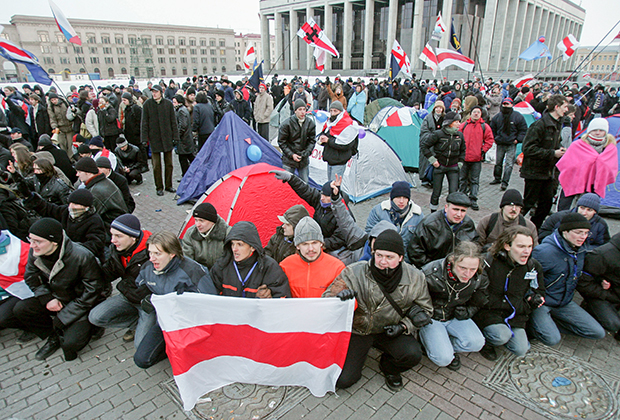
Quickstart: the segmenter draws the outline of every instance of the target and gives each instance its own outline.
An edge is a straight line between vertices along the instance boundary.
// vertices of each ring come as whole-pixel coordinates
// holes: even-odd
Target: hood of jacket
[[[233,226],[226,237],[225,244],[225,252],[232,255],[231,244],[232,240],[239,240],[246,243],[255,249],[261,255],[265,254],[263,249],[259,234],[256,227],[253,223],[245,221],[240,221]]]

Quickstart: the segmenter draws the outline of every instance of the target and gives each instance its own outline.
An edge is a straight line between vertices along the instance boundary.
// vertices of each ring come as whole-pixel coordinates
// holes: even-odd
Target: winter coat
[[[131,145],[136,145],[140,144],[140,136],[142,113],[142,109],[137,103],[132,103],[125,108],[124,115],[124,135],[128,141]]]
[[[460,126],[459,131],[463,133],[463,137],[465,141],[466,147],[465,162],[481,162],[483,159],[483,155],[492,147],[494,140],[492,129],[481,118],[474,122],[470,119]]]
[[[136,146],[129,143],[127,148],[124,152],[120,147],[115,147],[114,154],[120,159],[120,165],[124,167],[128,167],[130,170],[138,168],[141,165],[139,156],[140,152],[139,148]]]
[[[532,257],[539,261],[543,268],[546,293],[545,305],[552,307],[563,307],[572,301],[576,287],[584,265],[585,254],[590,248],[586,243],[576,250],[571,247],[558,231],[554,231],[551,235],[542,240],[541,244],[534,249]]]
[[[141,140],[144,145],[149,144],[153,153],[169,152],[173,150],[174,145],[179,142],[179,133],[175,114],[174,107],[170,101],[163,99],[158,102],[153,99],[149,99],[144,103],[141,124]]]
[[[360,92],[355,91],[348,102],[347,110],[352,117],[356,120],[362,123],[364,122],[364,114],[366,103],[367,97],[366,92],[363,90]]]
[[[357,306],[354,313],[352,329],[352,333],[360,335],[381,334],[385,332],[385,326],[403,323],[409,333],[413,333],[414,327],[409,317],[401,317],[386,298],[370,271],[370,266],[373,262],[360,261],[345,268],[324,293],[322,297],[333,297],[346,288],[357,292],[356,301]],[[396,289],[390,295],[405,315],[413,305],[417,305],[431,315],[433,308],[427,285],[422,272],[409,264],[402,262],[402,278]]]
[[[315,143],[316,127],[313,118],[306,118],[301,126],[299,120],[295,114],[292,114],[290,118],[280,125],[278,139],[278,144],[282,152],[282,161],[284,165],[295,168],[303,168],[309,165],[309,157],[312,153]],[[292,157],[293,154],[299,154],[302,158],[300,162],[295,161]]]
[[[433,112],[429,112],[423,120],[421,125],[420,132],[420,145],[427,138],[435,131],[441,129],[442,126],[443,116],[436,122]]]
[[[445,258],[428,263],[421,269],[424,274],[432,301],[433,309],[433,313],[432,318],[439,321],[447,321],[453,319],[455,307],[460,306],[464,306],[467,310],[468,315],[467,319],[472,318],[481,307],[488,303],[488,294],[487,290],[489,282],[485,272],[477,274],[466,283],[450,279],[447,272],[447,262]]]
[[[77,181],[77,175],[75,169],[71,163],[71,161],[64,150],[61,149],[54,145],[42,146],[39,151],[45,151],[51,153],[54,159],[54,166],[58,167],[73,184]]]
[[[231,228],[219,215],[217,221],[206,237],[202,236],[195,226],[191,226],[186,232],[182,240],[182,246],[184,255],[211,269],[219,257],[223,256],[224,242],[227,234]]]
[[[271,292],[273,298],[287,297],[291,296],[287,277],[276,261],[266,255],[257,232],[250,222],[241,221],[235,224],[231,229],[226,237],[223,254],[216,262],[211,271],[213,282],[218,292],[225,296],[230,296],[254,298],[260,286],[264,284]],[[252,255],[238,263],[234,261],[231,245],[232,240],[241,240],[255,249]],[[244,279],[249,275],[244,284],[239,277]]]
[[[52,128],[50,124],[50,120],[49,115],[47,109],[44,105],[39,103],[36,107],[36,111],[33,106],[33,111],[31,114],[31,130],[34,130],[34,138],[38,139],[42,134],[52,135]]]
[[[192,127],[192,131],[196,132],[200,135],[210,135],[214,131],[215,127],[215,115],[213,107],[210,103],[196,103],[194,106]]]
[[[178,154],[195,155],[195,144],[192,135],[190,113],[184,105],[179,105],[175,110],[178,132],[179,130],[179,140],[176,145]]]
[[[332,122],[328,120],[325,124],[323,130],[319,135],[325,135],[329,140],[324,144],[323,153],[323,160],[333,166],[347,164],[351,157],[358,153],[359,135],[353,121],[347,112],[342,112],[337,116],[336,120]]]
[[[85,318],[93,307],[99,302],[102,289],[102,271],[96,258],[91,252],[81,245],[70,240],[64,233],[62,243],[58,244],[60,248],[60,253],[57,260],[51,269],[47,268],[39,257],[34,257],[32,248],[29,253],[24,279],[27,284],[41,304],[45,305],[53,299],[57,299],[61,302],[63,307],[56,315],[58,319],[65,327],[71,325],[77,321]]]
[[[133,213],[135,209],[136,205],[130,190],[129,189],[129,185],[126,177],[115,171],[111,171],[109,175],[108,174],[108,179],[114,183],[121,193],[124,201],[127,207],[129,213]]]
[[[421,267],[428,263],[445,257],[462,241],[475,241],[477,238],[474,221],[469,216],[465,216],[464,220],[460,223],[456,225],[450,226],[446,217],[445,211],[437,211],[425,217],[417,226],[412,236],[407,249],[407,254],[410,262],[417,267]]]
[[[92,178],[86,183],[85,188],[91,191],[94,199],[93,204],[95,210],[100,216],[108,229],[110,225],[117,217],[128,212],[122,193],[112,181],[106,178],[105,174],[101,173]]]
[[[491,94],[486,97],[486,99],[488,106],[488,113],[491,120],[500,112],[501,105],[503,100],[503,95],[500,93],[496,94]]]
[[[60,205],[64,204],[68,204],[68,196],[73,191],[71,187],[56,176],[53,176],[46,181],[43,185],[40,180],[35,176],[33,177],[29,177],[24,180],[31,190],[40,194],[43,199],[49,202]]]
[[[542,265],[531,257],[525,265],[517,264],[502,250],[498,255],[494,256],[488,254],[484,262],[484,270],[487,276],[489,284],[488,289],[488,302],[474,315],[473,319],[481,330],[490,325],[501,324],[506,324],[513,328],[525,328],[530,315],[535,308],[531,307],[527,299],[537,294],[545,298],[545,291]],[[514,313],[514,317],[505,321]]]
[[[297,298],[320,298],[329,286],[342,271],[346,267],[343,263],[335,257],[321,251],[320,257],[310,263],[297,254],[292,254],[279,263],[288,278],[291,291],[292,297]]]
[[[382,220],[385,220],[395,225],[399,233],[403,239],[405,249],[407,249],[410,240],[417,226],[422,220],[424,217],[421,207],[410,200],[410,207],[399,226],[396,222],[398,214],[392,210],[391,200],[385,200],[372,208],[368,216],[365,231],[369,234],[374,226]]]
[[[545,113],[540,120],[533,123],[528,129],[525,137],[523,141],[523,162],[520,173],[521,177],[526,179],[545,180],[552,179],[558,158],[555,157],[555,150],[559,149],[560,145],[560,138],[561,126],[560,122],[553,119],[549,113]]]
[[[33,133],[27,119],[27,114],[32,112],[30,105],[20,93],[15,93],[8,96],[4,102],[5,102],[9,109],[5,112],[8,119],[8,126],[20,129],[24,138],[30,140],[28,139],[34,138]]]
[[[620,235],[615,234],[609,242],[591,251],[586,253],[582,275],[577,284],[577,290],[585,300],[595,299],[607,301],[615,305],[620,305]],[[605,290],[601,284],[602,280],[608,281],[611,285],[609,289]]]
[[[116,109],[109,103],[105,108],[99,110],[97,114],[99,126],[99,135],[103,137],[116,136],[121,133],[121,131],[118,126],[117,113]]]
[[[476,229],[478,236],[477,243],[485,250],[489,248],[499,237],[504,231],[512,227],[520,225],[525,227],[529,230],[533,237],[534,243],[533,241],[534,247],[538,245],[539,241],[538,233],[535,225],[529,220],[520,215],[515,220],[506,221],[502,216],[500,211],[486,216],[479,221],[476,227]],[[489,231],[490,222],[491,218],[497,218],[495,223]]]
[[[432,165],[437,160],[441,166],[448,167],[455,166],[460,162],[464,162],[466,151],[466,145],[462,134],[459,130],[454,134],[448,134],[443,128],[433,132],[430,136],[426,137],[421,146],[422,152]]]
[[[500,112],[491,118],[490,126],[493,132],[495,143],[499,145],[509,145],[514,144],[515,140],[519,143],[522,143],[528,129],[527,123],[522,115],[518,112],[513,110],[510,117],[510,122],[511,126],[509,134],[505,133],[504,128],[504,114]]]
[[[274,101],[272,96],[268,92],[262,93],[259,92],[256,97],[253,112],[254,116],[254,120],[258,123],[270,123],[270,117],[274,107]]]
[[[242,98],[240,99],[235,99],[231,104],[235,113],[245,122],[248,124],[250,124],[252,116],[252,112],[250,108],[250,103]]]
[[[453,100],[456,98],[456,94],[453,92],[451,91],[447,93],[441,95],[441,100],[442,100],[444,104],[446,109],[449,110]]]
[[[220,100],[222,101],[215,101],[213,102],[213,106],[215,117],[215,125],[217,126],[223,117],[226,112],[230,111],[234,111],[234,109],[231,104],[224,99]]]
[[[64,133],[73,133],[73,126],[72,122],[67,119],[66,115],[68,106],[66,101],[62,98],[58,98],[57,106],[50,101],[50,106],[48,111],[50,118],[50,122],[52,130],[59,129]]]
[[[341,91],[337,94],[335,93],[336,89],[335,85],[332,91],[332,85],[328,84],[326,88],[331,102],[339,101],[343,104],[343,109],[347,110],[347,100],[343,90],[341,88]]]
[[[86,128],[91,135],[92,137],[99,136],[99,125],[97,113],[94,109],[92,109],[87,112],[85,119]]]
[[[135,245],[124,252],[120,253],[113,244],[109,244],[109,256],[102,266],[104,281],[109,284],[120,277],[120,280],[116,286],[120,293],[130,302],[134,304],[140,304],[141,300],[150,293],[146,285],[138,287],[135,281],[139,274],[142,266],[149,260],[149,255],[146,242],[152,233],[148,231],[142,231],[140,238],[138,238]]]
[[[136,285],[139,290],[142,286],[146,286],[151,293],[157,295],[163,295],[175,292],[190,292],[216,295],[217,293],[209,272],[206,268],[189,258],[175,256],[161,272],[155,273],[152,262],[146,261],[142,266],[139,274],[135,281]]]
[[[598,247],[610,241],[610,237],[609,228],[606,221],[596,213],[589,222],[591,223],[590,236],[586,239],[586,243],[592,248]],[[578,208],[576,207],[572,209],[560,211],[553,214],[546,218],[539,231],[539,240],[541,241],[552,234],[559,226],[563,217],[570,212],[577,212]]]
[[[6,186],[0,184],[0,224],[4,229],[8,229],[14,236],[27,243],[29,242],[29,229],[32,222],[28,219],[28,214],[13,191],[12,191]]]

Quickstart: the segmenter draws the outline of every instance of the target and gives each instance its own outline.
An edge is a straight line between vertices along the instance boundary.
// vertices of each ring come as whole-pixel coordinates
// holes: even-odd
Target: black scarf
[[[512,112],[514,112],[512,108],[506,107],[501,107],[501,111],[503,116],[503,125],[502,130],[505,134],[510,135],[511,131],[511,118]]]
[[[391,293],[395,291],[402,277],[403,270],[402,269],[402,263],[401,261],[397,267],[392,269],[388,268],[382,270],[375,266],[374,257],[369,261],[371,275],[383,290],[384,289],[387,293]]]

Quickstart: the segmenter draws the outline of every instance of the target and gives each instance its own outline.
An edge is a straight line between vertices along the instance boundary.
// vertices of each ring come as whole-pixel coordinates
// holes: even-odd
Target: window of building
[[[92,54],[97,54],[97,47],[89,47],[89,53]]]
[[[137,55],[138,53],[138,48],[133,47],[131,48],[130,49],[130,54],[133,55]]]
[[[163,64],[165,64],[166,60],[165,57],[158,57],[158,63]]]
[[[127,60],[126,57],[119,57],[118,59],[118,63],[121,64],[127,64]]]
[[[214,66],[212,68],[213,73],[216,73],[217,72],[217,68],[218,67]]]
[[[177,72],[176,67],[172,67],[172,76],[176,76],[177,74]]]
[[[106,64],[114,64],[113,57],[105,57],[104,60]]]
[[[194,67],[193,70],[193,74],[196,75],[198,74],[198,71],[196,67]]]
[[[185,57],[181,57],[181,62],[182,64],[186,64],[187,62],[187,58]]]
[[[197,57],[192,57],[191,59],[191,63],[194,64],[198,63],[197,62]]]
[[[116,48],[117,52],[117,54],[122,55],[126,54],[125,53],[125,49],[123,48]]]
[[[180,46],[184,46],[186,45],[186,41],[185,38],[179,38],[179,44]]]
[[[206,46],[207,44],[206,45],[206,40],[205,38],[201,38],[200,41],[200,46]]]
[[[123,35],[117,35],[119,34],[115,35],[115,43],[118,44],[124,44],[124,39]]]
[[[68,54],[68,47],[66,46],[58,46],[58,53],[61,54]]]
[[[148,56],[152,56],[152,49],[148,48],[142,48],[142,52],[143,54]]]
[[[79,46],[73,46],[74,52],[77,54],[83,54],[83,47]]]
[[[201,59],[201,63],[206,64],[204,63],[208,63],[208,58],[204,57],[202,58]]]
[[[61,57],[60,59],[60,63],[63,64],[71,64],[70,61],[71,60],[67,57]]]
[[[207,66],[203,66],[203,73],[208,73],[208,69]]]
[[[222,72],[226,72],[227,71],[225,66],[222,66]]]
[[[189,45],[192,46],[196,46],[196,39],[194,38],[190,38],[189,41]]]
[[[127,69],[124,67],[122,67],[121,70],[121,74],[127,74]]]
[[[79,72],[83,74],[87,72],[86,71],[84,68],[80,68]]]
[[[166,71],[165,67],[161,67],[160,72],[161,76],[165,76],[166,75]]]
[[[139,67],[135,67],[134,70],[134,74],[135,76],[139,76],[140,75],[140,71]]]
[[[210,51],[210,55],[216,55],[216,51],[215,49],[211,49]]]
[[[187,54],[186,49],[187,48],[180,48],[179,52],[181,55],[185,55]]]
[[[176,54],[176,49],[172,48],[169,48],[169,54],[174,55]]]
[[[137,37],[135,36],[130,35],[128,38],[128,43],[131,45],[136,45],[137,43]]]
[[[110,36],[108,35],[102,35],[101,38],[101,43],[104,44],[110,44]]]
[[[46,32],[39,32],[38,34],[38,38],[40,42],[49,42],[49,34]]]
[[[44,64],[54,64],[54,59],[51,57],[43,57],[43,60]]]
[[[164,42],[162,37],[157,37],[156,40],[156,45],[164,45]]]
[[[190,54],[193,55],[197,55],[197,49],[193,48],[195,49],[190,49]]]
[[[151,38],[149,37],[142,37],[142,45],[151,45]]]
[[[201,49],[201,55],[207,55],[207,49]]]
[[[56,41],[60,43],[64,43],[66,40],[66,38],[61,34],[57,34],[56,37]]]
[[[216,40],[213,38],[211,38],[209,42],[209,45],[212,46],[216,46]]]
[[[176,63],[177,61],[176,57],[169,57],[169,62],[172,63]]]
[[[219,42],[219,46],[221,47],[225,47],[225,41],[224,39],[220,39]]]
[[[220,55],[223,56],[226,54],[226,51],[223,49],[220,50]]]
[[[108,77],[113,79],[114,77],[114,72],[113,68],[109,67],[111,68],[108,68]]]
[[[85,62],[85,61],[84,57],[78,57],[75,59],[77,64],[84,64]]]
[[[42,45],[41,48],[42,53],[51,53],[51,49],[50,46],[44,45]]]
[[[212,64],[216,64],[217,62],[217,58],[211,58],[211,62]]]
[[[171,37],[170,36],[167,40],[167,44],[170,45],[175,45],[175,39]]]
[[[90,60],[91,64],[99,64],[99,58],[97,57],[91,57]]]
[[[226,59],[225,58],[221,58],[220,61],[221,63],[225,64],[226,63]]]
[[[187,76],[188,72],[186,67],[183,67],[182,72],[183,75],[186,76]]]
[[[54,74],[55,72],[56,71],[52,68],[49,68],[47,72],[49,73],[47,74]]]
[[[86,33],[87,43],[91,43],[92,44],[96,43],[96,39],[95,34],[91,33]]]
[[[103,53],[106,54],[112,54],[112,48],[110,47],[103,47]]]
[[[0,33],[0,38],[7,39],[5,40],[10,40],[10,38],[8,34],[3,32],[4,33]]]

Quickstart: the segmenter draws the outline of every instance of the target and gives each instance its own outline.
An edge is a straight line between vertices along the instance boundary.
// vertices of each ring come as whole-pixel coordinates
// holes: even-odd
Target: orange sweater
[[[298,254],[292,255],[284,259],[280,264],[282,268],[289,280],[292,297],[297,298],[320,298],[327,288],[346,266],[338,259],[322,251],[318,259],[310,263],[303,260]]]

